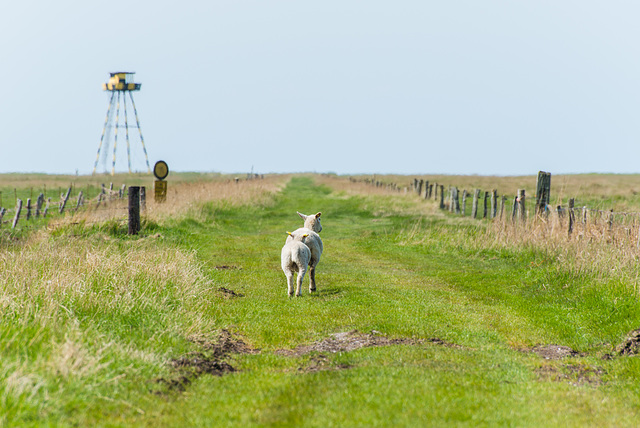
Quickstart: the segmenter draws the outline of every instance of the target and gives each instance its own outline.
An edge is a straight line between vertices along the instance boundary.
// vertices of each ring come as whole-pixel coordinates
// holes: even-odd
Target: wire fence
[[[37,198],[28,198],[24,201],[16,196],[16,204],[15,208],[0,207],[0,229],[24,229],[31,226],[38,227],[45,220],[83,213],[95,213],[100,211],[104,214],[108,213],[108,217],[113,217],[121,214],[125,215],[128,208],[125,201],[127,197],[127,186],[124,184],[115,191],[112,183],[108,188],[103,184],[95,197],[88,197],[89,189],[77,189],[72,186],[68,187],[66,191],[60,193],[60,200],[45,196],[44,192],[39,194]],[[142,186],[140,197],[140,204],[143,210],[146,203],[146,191]],[[96,219],[105,217],[96,215]]]
[[[359,179],[351,177],[350,181],[354,183],[360,182],[377,188],[381,188],[400,193],[416,195],[422,199],[435,201],[441,210],[447,211],[451,214],[480,220],[484,219],[508,225],[536,227],[538,229],[545,228],[556,233],[565,233],[570,238],[574,236],[591,239],[598,237],[613,241],[627,240],[640,249],[640,212],[606,210],[585,205],[577,206],[574,198],[570,198],[566,204],[549,205],[550,179],[547,178],[546,189],[538,186],[538,192],[529,199],[524,189],[518,189],[513,195],[499,195],[495,189],[488,191],[477,189],[470,191],[451,185],[416,178],[407,186],[367,178]]]

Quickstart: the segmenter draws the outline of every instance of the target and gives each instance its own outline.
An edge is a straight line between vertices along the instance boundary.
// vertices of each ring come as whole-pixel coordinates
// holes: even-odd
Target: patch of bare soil
[[[232,354],[251,354],[260,352],[250,347],[241,339],[236,337],[224,328],[213,342],[204,335],[194,335],[187,338],[201,347],[201,351],[193,352],[171,360],[170,364],[175,374],[169,378],[156,379],[156,383],[165,385],[169,391],[183,392],[189,384],[204,374],[219,376],[237,371],[234,367],[224,360]],[[159,390],[155,393],[162,394]]]
[[[241,270],[242,268],[237,266],[229,265],[219,265],[214,267],[217,270]]]
[[[547,360],[559,360],[568,357],[577,357],[583,355],[567,346],[553,345],[539,345],[529,350],[534,353]]]
[[[586,385],[593,386],[603,385],[603,382],[600,377],[605,373],[603,368],[586,366],[578,364],[564,364],[557,367],[552,365],[544,365],[534,371],[542,378],[558,382],[566,382],[576,386]]]
[[[640,354],[640,329],[632,331],[628,333],[626,338],[617,346],[615,350],[616,354],[623,356],[634,356]]]
[[[248,345],[240,338],[235,336],[226,329],[222,329],[219,333],[217,338],[213,341],[203,335],[193,335],[188,337],[189,341],[199,344],[204,350],[209,352],[215,357],[219,359],[226,357],[231,354],[255,354],[260,352],[260,350],[252,348]]]
[[[401,344],[406,345],[411,345],[421,343],[421,340],[406,338],[392,339],[379,335],[374,332],[366,334],[355,331],[336,333],[332,334],[327,338],[310,345],[305,345],[299,346],[291,350],[280,350],[276,351],[277,354],[291,356],[299,356],[306,355],[313,352],[324,353],[330,353],[347,352],[366,347],[371,347],[395,345]]]
[[[179,375],[168,379],[164,378],[157,379],[158,383],[166,385],[170,391],[174,391],[183,392],[190,383],[201,376],[205,374],[216,376],[221,376],[227,373],[231,373],[237,370],[227,362],[216,360],[205,354],[196,352],[171,360],[170,364]]]
[[[238,293],[230,289],[223,287],[219,287],[218,290],[223,296],[224,297],[228,299],[231,298],[240,297],[244,297],[244,294],[240,293]]]

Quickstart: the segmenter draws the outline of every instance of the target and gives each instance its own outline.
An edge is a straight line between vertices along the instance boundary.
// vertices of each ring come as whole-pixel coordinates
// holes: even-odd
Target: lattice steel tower
[[[113,128],[114,139],[113,140],[113,157],[111,171],[111,175],[115,175],[116,156],[118,137],[118,128],[124,128],[127,148],[128,171],[132,173],[131,162],[131,146],[129,136],[129,126],[127,114],[127,93],[129,96],[130,102],[134,112],[138,131],[146,163],[148,173],[151,172],[149,161],[140,126],[139,118],[133,97],[133,92],[140,90],[141,84],[133,81],[134,72],[111,72],[109,82],[102,84],[103,90],[111,92],[109,104],[93,170],[93,174],[95,174],[102,152],[105,163],[105,173],[106,171],[106,159],[109,149],[111,129]],[[124,125],[119,124],[120,108],[121,99],[122,100],[124,117]]]

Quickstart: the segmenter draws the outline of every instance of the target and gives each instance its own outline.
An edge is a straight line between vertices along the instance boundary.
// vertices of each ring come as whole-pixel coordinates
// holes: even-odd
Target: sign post
[[[161,160],[154,165],[153,173],[157,180],[155,181],[154,186],[154,199],[156,203],[161,203],[166,201],[167,188],[167,182],[163,180],[168,176],[169,170],[167,163]]]

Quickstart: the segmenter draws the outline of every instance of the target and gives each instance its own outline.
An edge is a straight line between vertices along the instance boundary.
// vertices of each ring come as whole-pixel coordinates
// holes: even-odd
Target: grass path
[[[190,233],[186,245],[196,249],[221,284],[246,296],[242,298],[220,301],[204,310],[221,327],[230,327],[263,353],[256,355],[236,357],[241,373],[219,378],[203,378],[183,396],[162,406],[157,415],[164,422],[175,423],[177,413],[194,425],[225,423],[285,426],[440,426],[444,424],[541,426],[636,425],[639,406],[637,364],[635,359],[604,361],[599,358],[630,324],[638,325],[638,303],[627,295],[624,310],[617,315],[612,297],[593,289],[586,278],[564,278],[553,263],[534,253],[479,252],[475,253],[437,243],[437,235],[420,243],[403,243],[401,237],[416,225],[416,217],[372,215],[371,204],[379,204],[375,211],[385,213],[394,199],[381,201],[333,194],[326,188],[313,186],[308,178],[295,178],[272,205],[238,210],[211,209],[206,220],[196,225],[188,222],[175,228],[176,237]],[[295,210],[307,213],[323,211],[325,253],[318,269],[319,293],[289,300],[278,258],[285,230],[299,227]],[[350,352],[321,355],[324,369],[313,372],[304,369],[315,363],[316,354],[296,357],[277,356],[274,351],[322,340],[334,333],[356,330],[365,333],[375,331],[389,337],[427,340],[420,344],[358,349]],[[548,343],[569,346],[586,355],[563,360],[548,360],[521,350]],[[422,222],[418,232],[427,235],[446,232],[448,227],[433,220]],[[241,267],[220,272],[213,268],[223,265]]]
[[[51,293],[47,298],[60,299],[51,318],[63,320],[55,327],[31,323],[26,331],[33,350],[12,345],[20,333],[12,319],[3,318],[1,370],[9,374],[12,358],[38,358],[54,339],[72,344],[84,358],[104,352],[94,370],[100,377],[66,375],[44,394],[45,386],[12,402],[7,387],[0,391],[19,416],[0,418],[0,423],[27,425],[190,426],[289,426],[293,427],[370,426],[636,426],[640,412],[640,360],[626,357],[602,360],[624,334],[640,325],[640,302],[622,285],[596,283],[588,277],[566,274],[551,254],[534,250],[480,249],[458,238],[472,237],[480,226],[440,216],[416,216],[410,206],[418,202],[399,196],[349,196],[315,184],[310,177],[294,177],[274,199],[240,207],[211,202],[185,217],[150,227],[165,238],[160,241],[120,239],[107,244],[127,254],[158,251],[149,266],[135,267],[142,272],[123,279],[124,287],[115,286],[109,272],[83,280],[93,288],[78,296]],[[318,293],[309,294],[307,277],[301,298],[288,298],[278,256],[288,231],[301,226],[296,210],[308,214],[322,211],[324,251],[317,273]],[[238,370],[220,377],[199,373],[184,380],[185,372],[169,364],[216,355],[212,345],[223,328],[258,352],[220,354],[212,363]],[[301,352],[300,348],[338,337],[349,337],[354,341],[376,338],[397,343],[338,352],[321,351]],[[170,258],[170,252],[180,252],[188,278],[164,280],[162,258]],[[574,357],[547,360],[531,350],[536,346],[560,345],[577,351]],[[77,239],[87,239],[88,253],[106,244],[89,234]],[[85,349],[71,331],[93,345]],[[66,366],[82,368],[86,365],[65,362]],[[81,303],[96,295],[91,304]]]

